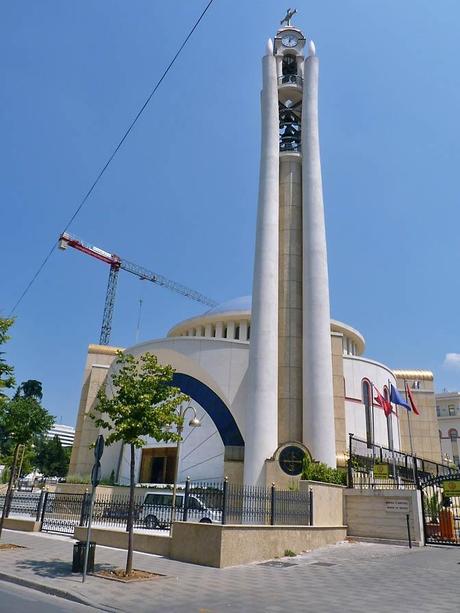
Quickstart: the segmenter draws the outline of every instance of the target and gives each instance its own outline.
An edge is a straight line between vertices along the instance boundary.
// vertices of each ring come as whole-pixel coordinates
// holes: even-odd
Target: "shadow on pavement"
[[[71,578],[81,578],[81,573],[72,573],[72,564],[58,559],[44,561],[44,560],[31,559],[29,560],[21,560],[16,563],[17,568],[31,571],[38,576],[50,578],[62,578],[66,577]],[[95,564],[95,572],[106,570],[114,570],[116,567],[110,564]]]

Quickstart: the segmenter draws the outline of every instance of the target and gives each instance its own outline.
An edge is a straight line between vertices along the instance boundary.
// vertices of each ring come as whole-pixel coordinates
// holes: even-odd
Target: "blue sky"
[[[458,69],[460,4],[455,0],[385,0],[324,0],[320,2],[298,2],[295,23],[314,39],[321,62],[320,103],[321,141],[329,257],[332,316],[361,330],[367,341],[366,355],[396,368],[433,369],[438,388],[459,389],[458,283],[457,279],[459,210],[458,201],[460,74]],[[260,62],[267,38],[275,33],[287,5],[277,0],[216,1],[71,229],[77,236],[222,301],[251,292],[258,175]],[[43,0],[3,4],[0,22],[1,83],[0,122],[0,196],[2,216],[0,313],[6,316],[202,9],[206,1],[109,0],[69,2]],[[18,382],[32,377],[43,381],[46,407],[66,424],[75,422],[87,345],[98,341],[108,272],[107,266],[74,251],[56,252],[18,310],[6,357],[15,365]],[[113,345],[128,346],[135,341],[139,299],[143,300],[140,340],[163,336],[174,323],[203,311],[202,306],[121,272],[112,335]]]

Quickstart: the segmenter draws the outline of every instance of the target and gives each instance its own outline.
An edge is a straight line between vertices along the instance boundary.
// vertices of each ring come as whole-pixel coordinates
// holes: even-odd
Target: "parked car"
[[[147,492],[144,497],[143,505],[138,516],[138,521],[150,529],[159,528],[167,528],[170,524],[172,501],[172,491],[157,491],[155,492]],[[220,523],[222,518],[221,511],[209,509],[199,495],[194,494],[190,494],[188,498],[188,505],[187,520],[202,523]],[[175,504],[176,510],[176,519],[181,520],[183,516],[183,511],[185,495],[184,492],[177,492]]]

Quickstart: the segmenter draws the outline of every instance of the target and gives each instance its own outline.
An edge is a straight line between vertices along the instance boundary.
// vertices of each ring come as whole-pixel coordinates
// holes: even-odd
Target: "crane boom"
[[[138,265],[121,258],[117,255],[108,252],[83,241],[67,233],[63,233],[59,238],[58,244],[60,249],[65,249],[70,246],[81,252],[91,256],[110,265],[110,270],[106,294],[103,319],[100,340],[100,344],[108,345],[110,341],[112,320],[115,302],[118,274],[121,269],[135,275],[141,279],[146,280],[166,288],[176,293],[201,303],[212,307],[217,305],[217,302],[192,289],[178,283]]]

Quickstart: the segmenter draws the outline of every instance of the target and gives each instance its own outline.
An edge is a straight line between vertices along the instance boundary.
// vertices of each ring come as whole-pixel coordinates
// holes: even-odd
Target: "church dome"
[[[252,295],[248,295],[229,300],[218,305],[207,311],[203,314],[204,316],[220,314],[224,313],[243,312],[250,312],[252,303]]]
[[[180,322],[171,328],[167,337],[195,337],[248,342],[250,338],[251,310],[252,298],[250,294],[228,300],[206,311],[202,314]],[[341,334],[343,338],[343,351],[345,355],[360,355],[364,352],[365,340],[359,331],[342,322],[331,320],[331,333]]]

